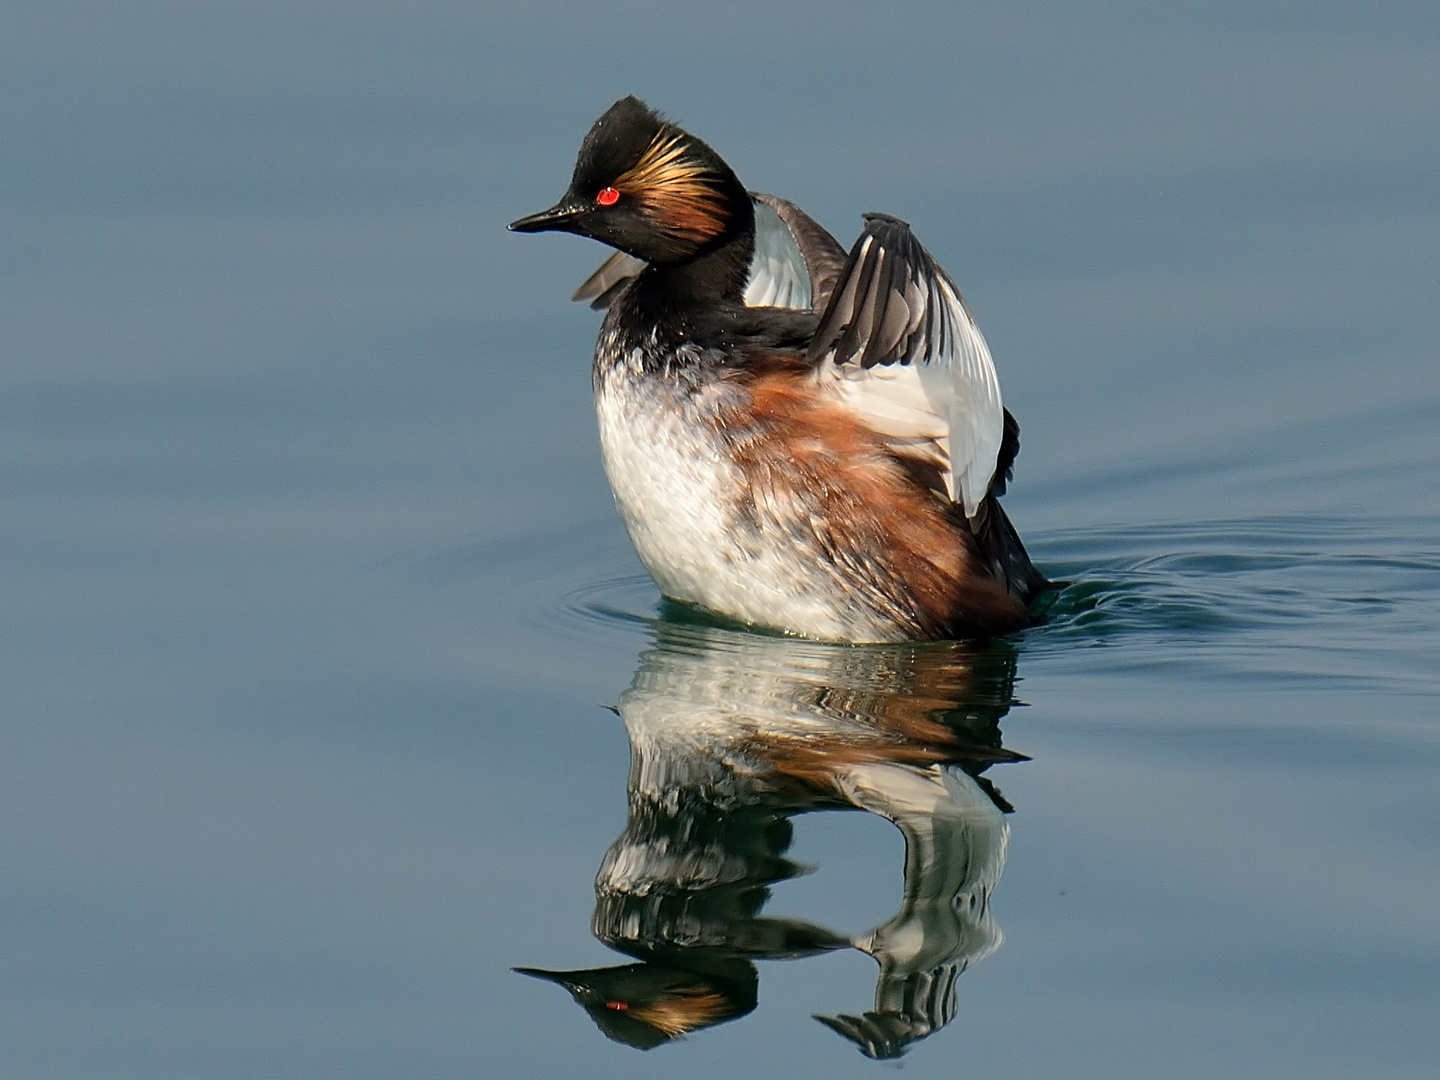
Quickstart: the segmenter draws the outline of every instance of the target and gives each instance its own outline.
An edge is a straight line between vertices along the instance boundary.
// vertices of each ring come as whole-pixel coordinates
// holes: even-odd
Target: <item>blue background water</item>
[[[657,599],[629,550],[598,465],[586,370],[596,317],[564,299],[603,254],[575,238],[507,236],[502,224],[558,196],[585,128],[612,99],[634,91],[713,143],[749,185],[793,198],[848,242],[867,209],[905,216],[962,285],[988,336],[1025,443],[1008,507],[1042,568],[1078,582],[1021,650],[1006,742],[1034,757],[998,778],[1015,812],[1008,867],[992,901],[1006,945],[960,978],[960,1016],[904,1060],[916,1076],[1431,1077],[1440,1061],[1440,357],[1440,17],[1431,3],[860,5],[9,2],[0,14],[0,357],[0,1073],[30,1077],[853,1076],[878,1069],[808,1015],[866,1008],[874,963],[853,952],[763,967],[756,1013],[646,1055],[605,1041],[559,991],[507,970],[617,963],[588,933],[595,866],[625,821],[626,732],[605,706],[630,682]],[[900,837],[877,817],[827,814],[799,819],[794,854],[819,872],[777,888],[773,908],[855,932],[886,918],[899,899]]]

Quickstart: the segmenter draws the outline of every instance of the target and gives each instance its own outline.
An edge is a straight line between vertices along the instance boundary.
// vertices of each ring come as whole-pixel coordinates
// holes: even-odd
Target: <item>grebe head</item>
[[[570,187],[552,209],[512,222],[508,228],[516,232],[566,231],[596,239],[650,263],[663,265],[687,262],[753,226],[753,209],[748,193],[730,168],[709,146],[661,117],[632,95],[617,102],[595,122],[581,145]]]
[[[758,978],[753,963],[733,957],[711,957],[704,966],[715,969],[707,973],[646,962],[615,967],[562,971],[517,967],[513,971],[565,987],[609,1039],[647,1050],[697,1030],[737,1018],[753,1011],[757,1003]]]

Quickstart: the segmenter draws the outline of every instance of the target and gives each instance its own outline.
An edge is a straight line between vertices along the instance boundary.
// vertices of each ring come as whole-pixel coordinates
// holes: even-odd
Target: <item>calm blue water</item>
[[[693,6],[8,3],[0,25],[0,1074],[23,1077],[871,1076],[892,1051],[915,1076],[1422,1078],[1440,1061],[1440,251],[1440,24],[1431,4],[1104,5]],[[964,287],[990,340],[1024,444],[1007,507],[1043,569],[1071,581],[1041,629],[989,647],[829,648],[713,627],[661,606],[616,520],[595,447],[587,365],[596,316],[564,300],[604,252],[575,238],[506,236],[502,223],[554,201],[593,116],[634,91],[713,142],[752,186],[793,197],[848,241],[867,209],[904,215]],[[612,969],[721,1022],[646,1053],[607,1039],[563,989],[512,970]]]

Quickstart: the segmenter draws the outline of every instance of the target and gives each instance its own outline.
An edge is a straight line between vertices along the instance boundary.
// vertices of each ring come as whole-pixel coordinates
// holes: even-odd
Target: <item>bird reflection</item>
[[[982,773],[993,764],[1025,759],[1002,746],[998,722],[1014,702],[1015,650],[1007,644],[926,643],[860,647],[832,646],[665,620],[617,706],[632,747],[627,826],[605,855],[598,873],[592,931],[601,942],[639,962],[612,967],[566,971],[516,970],[564,986],[609,1038],[644,1049],[744,1015],[757,1007],[757,959],[794,959],[848,947],[866,952],[880,965],[872,1010],[816,1018],[874,1058],[895,1058],[949,1022],[956,1013],[956,977],[1001,943],[988,900],[1004,866],[1010,806]],[[805,921],[762,915],[772,886],[805,871],[787,857],[794,815],[808,811],[858,808],[891,820],[906,838],[902,907],[889,922],[853,938]]]

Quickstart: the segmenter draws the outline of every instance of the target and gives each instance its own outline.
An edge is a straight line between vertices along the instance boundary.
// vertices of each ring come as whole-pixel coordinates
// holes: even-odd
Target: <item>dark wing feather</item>
[[[606,309],[623,288],[639,274],[647,265],[644,261],[617,250],[576,290],[571,299],[576,302],[590,301],[591,309],[600,310]]]
[[[905,222],[885,214],[866,214],[866,226],[846,263],[811,349],[811,360],[817,362],[833,349],[834,364],[858,363],[861,367],[926,360],[951,348],[951,313],[943,295],[946,284],[959,298],[952,281],[919,243]]]

